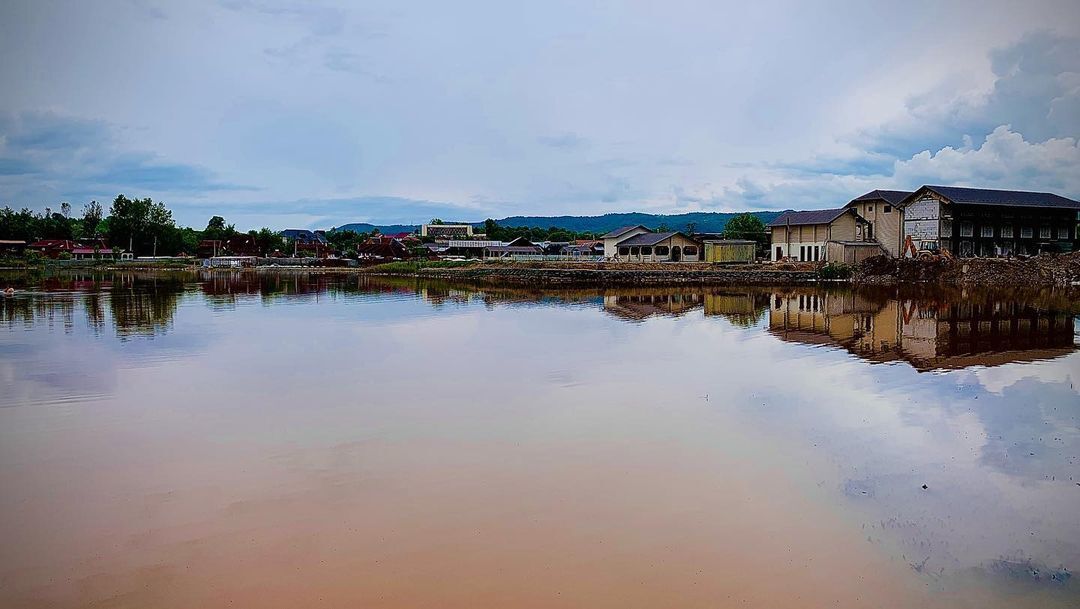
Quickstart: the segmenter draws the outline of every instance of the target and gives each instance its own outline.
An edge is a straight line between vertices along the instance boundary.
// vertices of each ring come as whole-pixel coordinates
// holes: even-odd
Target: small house
[[[657,233],[645,232],[622,239],[616,245],[616,260],[623,262],[695,262],[700,260],[702,246],[701,242],[680,232],[663,232]]]
[[[651,232],[649,229],[642,225],[632,225],[618,228],[602,236],[604,250],[603,254],[605,258],[612,259],[618,256],[618,243],[621,241],[633,236]]]

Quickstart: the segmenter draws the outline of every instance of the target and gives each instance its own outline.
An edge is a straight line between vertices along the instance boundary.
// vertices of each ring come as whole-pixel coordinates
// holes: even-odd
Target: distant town
[[[873,190],[833,208],[768,213],[768,223],[761,212],[732,215],[718,231],[699,231],[694,221],[678,227],[639,224],[617,227],[603,233],[575,231],[560,227],[503,226],[491,218],[481,223],[456,223],[433,219],[414,230],[383,235],[376,227],[364,232],[343,228],[324,230],[263,228],[242,233],[220,216],[213,216],[202,230],[177,226],[164,203],[118,195],[107,211],[95,200],[74,215],[68,204],[39,213],[8,208],[0,209],[0,253],[7,261],[188,261],[210,266],[238,267],[268,265],[356,266],[408,260],[483,261],[580,261],[622,263],[736,263],[777,262],[857,264],[871,258],[1008,258],[1077,251],[1080,202],[1056,194],[927,185],[913,191]]]

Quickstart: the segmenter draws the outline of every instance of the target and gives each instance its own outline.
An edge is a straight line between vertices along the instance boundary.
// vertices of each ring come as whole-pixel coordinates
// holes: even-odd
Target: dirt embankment
[[[1080,283],[1080,251],[1067,254],[1045,254],[1024,259],[975,258],[946,260],[942,259],[933,260],[892,259],[882,256],[868,259],[856,268],[853,278],[853,282],[873,284],[926,282],[944,284],[1013,287],[1068,286]]]
[[[425,278],[476,283],[543,287],[560,286],[616,287],[620,286],[709,284],[770,285],[788,285],[809,283],[818,280],[818,273],[811,266],[778,268],[772,265],[760,264],[737,266],[721,266],[709,264],[581,264],[523,263],[489,263],[447,268],[432,267],[411,271],[384,273],[372,268],[373,274],[404,275]]]

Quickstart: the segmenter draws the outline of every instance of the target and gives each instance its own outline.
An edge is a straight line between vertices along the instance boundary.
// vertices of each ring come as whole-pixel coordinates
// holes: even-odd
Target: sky
[[[940,184],[1049,191],[1080,199],[1080,2],[1069,1],[896,2],[597,2],[575,1],[514,2],[223,0],[204,2],[7,0],[0,10],[0,205],[41,209],[68,201],[77,214],[89,200],[110,201],[119,193],[165,201],[179,223],[201,228],[211,215],[222,215],[239,228],[326,228],[350,222],[415,223],[435,218],[470,221],[524,215],[834,208],[871,189]]]

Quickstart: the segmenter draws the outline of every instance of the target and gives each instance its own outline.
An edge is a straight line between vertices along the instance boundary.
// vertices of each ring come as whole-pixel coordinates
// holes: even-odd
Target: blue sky
[[[902,188],[935,183],[1046,190],[1080,198],[1080,3],[1056,2],[759,2],[412,2],[373,0],[357,3],[238,0],[176,3],[147,0],[83,2],[13,0],[0,5],[0,191],[0,204],[37,208],[111,200],[118,192],[164,200],[180,222],[200,226],[216,212],[243,227],[330,226],[352,221],[419,222],[435,216],[469,220],[516,215],[597,214],[612,211],[678,212],[830,207],[872,188]]]

